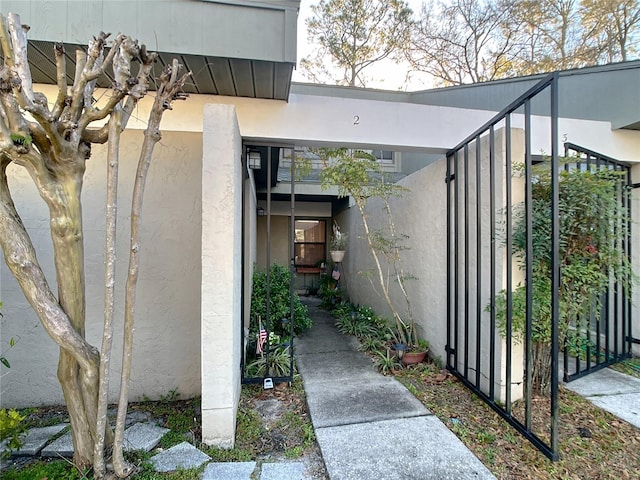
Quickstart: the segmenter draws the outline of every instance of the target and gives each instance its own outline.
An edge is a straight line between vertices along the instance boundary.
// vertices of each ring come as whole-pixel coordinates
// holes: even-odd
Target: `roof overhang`
[[[29,56],[34,82],[56,84],[53,48],[55,42],[65,43],[68,81],[73,82],[75,65],[75,50],[86,46],[87,41],[100,31],[125,33],[147,45],[149,50],[159,52],[159,59],[156,74],[175,58],[192,72],[192,80],[184,89],[190,93],[212,94],[283,100],[288,100],[292,73],[296,63],[296,44],[297,18],[300,0],[242,0],[238,1],[192,0],[123,1],[69,0],[50,2],[42,0],[14,1],[2,0],[2,11],[18,13],[23,23],[29,25]],[[98,85],[104,87],[111,86],[111,79],[106,76],[99,80]]]

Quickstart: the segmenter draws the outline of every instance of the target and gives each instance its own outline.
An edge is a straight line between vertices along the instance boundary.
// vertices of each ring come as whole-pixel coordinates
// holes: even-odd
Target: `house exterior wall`
[[[140,270],[138,283],[130,400],[141,400],[143,396],[156,399],[174,389],[184,399],[200,394],[200,352],[196,347],[200,342],[200,275],[201,201],[200,178],[202,150],[202,134],[164,132],[162,140],[156,147],[147,182],[142,218]],[[11,369],[2,368],[0,379],[0,396],[3,406],[21,407],[64,403],[56,375],[58,348],[45,332],[2,258],[0,262],[0,297],[4,303],[0,324],[2,353],[11,363]],[[106,146],[95,145],[87,168],[82,196],[84,225],[87,298],[87,338],[91,344],[100,346],[104,311],[104,264],[106,173]],[[121,140],[115,324],[113,359],[111,365],[110,401],[116,401],[121,360],[124,289],[128,260],[131,194],[142,136],[142,131],[125,131]],[[8,172],[10,187],[18,210],[29,232],[52,290],[56,291],[48,211],[25,170],[12,165]],[[8,341],[15,338],[16,346],[8,349]]]
[[[424,153],[443,153],[457,144],[495,115],[496,112],[439,106],[410,104],[370,99],[336,98],[327,96],[291,94],[288,102],[236,97],[214,97],[209,101],[236,105],[242,137],[314,146],[347,146],[366,149],[381,149],[399,151],[418,151]],[[640,149],[640,131],[624,130],[613,130],[610,122],[559,118],[559,133],[573,143],[623,161],[638,162]],[[532,121],[532,152],[549,151],[549,137],[548,118],[533,116]],[[521,128],[524,124],[523,116],[514,114],[512,120],[513,128]]]
[[[283,266],[288,266],[290,257],[289,250],[290,223],[291,207],[289,202],[273,201],[271,205],[271,247],[270,258],[272,264],[277,263]],[[295,212],[296,218],[323,218],[329,220],[331,216],[331,204],[327,202],[303,202],[297,201],[295,205]],[[257,253],[257,266],[262,269],[266,269],[267,261],[267,216],[257,217],[258,238]],[[266,201],[259,201],[258,205],[267,210]]]
[[[396,230],[410,237],[404,244],[408,248],[402,252],[402,263],[406,273],[417,277],[405,282],[420,335],[429,341],[432,356],[446,360],[447,320],[447,207],[446,162],[444,158],[401,180],[400,184],[410,190],[401,197],[390,199]],[[375,273],[371,253],[364,239],[364,232],[361,219],[356,207],[352,207],[338,216],[338,222],[349,233],[350,243],[343,265],[346,274],[344,281],[352,303],[370,305],[379,313],[391,317],[385,301],[358,272],[369,269]],[[482,389],[488,391],[490,356],[487,340],[489,333],[489,315],[483,311],[490,298],[489,265],[490,243],[484,241],[482,251],[483,288],[481,305],[477,305],[475,295],[469,297],[469,312],[481,311],[483,320],[483,342],[481,351]],[[497,395],[505,399],[506,347],[498,332],[495,332],[497,364],[495,374]],[[381,214],[381,201],[372,198],[366,206],[371,229],[383,228],[387,218]],[[524,158],[524,136],[522,130],[512,129],[512,159]],[[517,383],[523,377],[523,364],[522,349],[514,348],[512,360],[512,381]],[[475,146],[469,146],[469,179],[469,199],[475,205]],[[484,185],[488,185],[489,159],[488,138],[482,138],[481,177]],[[403,317],[407,318],[404,298],[392,280],[390,286],[392,299]],[[464,252],[459,252],[461,263],[468,262],[470,278],[475,279],[478,266],[478,260],[472,247],[468,259],[464,259]],[[504,129],[496,131],[495,150],[496,159],[505,159],[504,141],[505,137]],[[481,222],[484,227],[489,224],[488,188],[483,189]],[[496,260],[497,285],[504,288],[504,252]],[[522,389],[516,385],[511,390],[512,399],[522,396]],[[475,344],[475,322],[469,329],[470,344]],[[497,198],[503,198],[505,184],[498,184],[496,192]],[[456,180],[460,189],[464,183],[464,173],[460,171]],[[500,179],[504,168],[497,162],[496,177]],[[476,232],[475,216],[468,225],[470,232]],[[475,368],[475,353],[471,352],[471,368]],[[460,346],[464,343],[464,331],[458,339]],[[372,279],[378,290],[375,275]],[[519,200],[514,192],[514,203]]]
[[[207,105],[204,111],[202,179],[202,248],[201,309],[202,335],[201,339],[202,381],[202,441],[207,444],[225,448],[232,448],[235,440],[236,417],[241,385],[240,380],[242,284],[241,267],[243,249],[242,242],[242,183],[245,177],[240,160],[242,153],[242,144],[234,107],[221,105]]]

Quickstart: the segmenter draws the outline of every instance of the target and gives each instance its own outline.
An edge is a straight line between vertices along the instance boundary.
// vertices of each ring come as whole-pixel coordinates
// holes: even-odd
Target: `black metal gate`
[[[265,145],[245,145],[243,155],[243,169],[245,176],[243,183],[242,208],[243,213],[242,232],[243,253],[242,260],[242,281],[241,362],[241,379],[244,384],[262,384],[265,389],[273,388],[276,383],[292,382],[294,374],[294,263],[295,205],[295,151],[292,147]],[[288,239],[290,261],[286,267],[289,272],[289,307],[288,316],[276,318],[271,310],[272,302],[271,290],[275,275],[279,272],[272,262],[271,250],[272,242],[272,188],[276,185],[281,156],[281,152],[286,149],[290,149],[290,191],[288,195],[290,210],[290,225]],[[264,219],[266,238],[264,242],[265,254],[264,286],[266,299],[264,307],[264,317],[250,313],[248,320],[245,315],[246,305],[250,302],[252,278],[246,278],[248,270],[247,259],[251,248],[248,244],[248,232],[252,217],[256,218],[255,233],[258,237],[258,219]],[[256,199],[263,197],[267,207],[258,207],[256,211],[249,211],[247,197],[254,194]],[[282,201],[283,193],[278,198]],[[277,241],[284,241],[282,237]]]
[[[609,221],[609,227],[623,233],[617,245],[623,256],[630,259],[630,204],[627,194],[630,187],[629,168],[622,163],[571,144],[565,144],[565,154],[575,156],[560,163],[558,128],[558,74],[548,76],[497,115],[447,154],[447,368],[547,456],[554,460],[558,458],[558,385],[562,367],[565,382],[628,357],[631,351],[631,309],[628,278],[609,275],[609,287],[595,299],[585,298],[586,306],[594,304],[586,319],[577,314],[568,322],[559,297],[561,284],[559,199],[561,168],[593,172],[601,169],[621,171],[616,189],[618,201],[626,213]],[[548,342],[540,342],[540,328],[547,328]],[[548,156],[533,154],[541,151],[541,141]],[[548,182],[548,188],[541,189],[540,178]],[[539,376],[540,364],[547,369],[544,376]],[[540,272],[541,251],[546,267]],[[573,347],[580,345],[581,349],[569,348],[569,336]],[[564,354],[562,366],[559,357],[562,349]]]
[[[598,303],[602,306],[599,312],[593,312],[581,322],[576,322],[573,340],[580,348],[564,348],[564,381],[568,382],[630,357],[632,345],[632,310],[631,297],[629,292],[630,278],[622,279],[614,278]],[[631,173],[628,165],[606,156],[571,143],[565,143],[565,157],[571,157],[576,160],[564,165],[566,169],[573,168],[592,171],[604,169],[621,172],[618,195],[621,206],[626,213],[625,224],[617,226],[625,233],[621,247],[625,255],[630,259],[631,251],[631,203],[628,193],[631,187]]]

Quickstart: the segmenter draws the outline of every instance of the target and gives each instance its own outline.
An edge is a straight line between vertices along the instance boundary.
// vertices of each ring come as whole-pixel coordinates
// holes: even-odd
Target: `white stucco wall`
[[[130,399],[139,400],[144,396],[156,399],[174,389],[185,399],[200,393],[200,225],[201,212],[200,179],[202,149],[201,134],[164,132],[162,141],[156,146],[146,188],[142,221],[141,260],[137,297]],[[4,303],[0,327],[0,348],[11,364],[11,369],[1,368],[0,398],[3,407],[61,404],[64,400],[56,376],[58,348],[47,336],[2,259],[0,263],[0,298]],[[104,310],[104,274],[106,147],[96,145],[88,162],[82,197],[85,241],[87,300],[87,339],[94,345],[100,345]],[[118,229],[118,249],[114,347],[111,374],[110,400],[115,402],[120,369],[124,288],[128,259],[131,194],[142,136],[142,131],[128,131],[123,134],[121,148]],[[52,290],[56,291],[47,207],[38,195],[32,181],[23,169],[11,165],[8,174],[10,186],[17,208],[27,227]],[[10,338],[15,338],[16,346],[8,348]]]
[[[488,111],[385,101],[298,94],[292,94],[288,102],[253,98],[204,95],[193,95],[185,102],[175,102],[171,113],[164,116],[161,126],[164,131],[202,132],[202,111],[206,104],[235,105],[241,136],[254,143],[262,141],[301,145],[327,145],[390,149],[388,150],[443,153],[452,148],[496,114]],[[559,118],[559,134],[566,137],[568,141],[620,160],[640,162],[640,131],[612,130],[611,123],[605,122]],[[549,153],[549,139],[548,118],[533,116],[532,121],[532,151],[538,153],[542,151]],[[141,101],[129,123],[129,128],[143,128],[153,101],[151,95]],[[38,85],[36,89],[53,99],[57,93],[54,86]],[[513,128],[521,128],[523,123],[522,115],[513,114]],[[103,91],[97,91],[96,96],[103,95]],[[359,117],[356,124],[353,116]]]
[[[224,448],[232,448],[234,444],[237,407],[240,393],[241,321],[242,291],[241,287],[242,229],[242,190],[243,174],[241,162],[242,144],[234,107],[222,105],[206,105],[204,112],[202,180],[202,305],[201,309],[202,337],[201,345],[202,373],[202,442]]]
[[[442,159],[407,177],[400,182],[409,192],[391,201],[396,229],[409,237],[405,245],[409,249],[402,251],[403,265],[407,273],[417,278],[406,283],[414,315],[421,335],[430,342],[432,355],[445,361],[447,313],[447,228],[446,211],[447,187],[445,182],[446,172],[446,160]],[[475,352],[476,336],[476,312],[480,311],[482,320],[481,349],[481,386],[485,393],[489,391],[490,351],[489,347],[490,319],[484,309],[490,298],[490,243],[488,235],[489,215],[489,146],[488,137],[481,140],[481,177],[483,186],[481,202],[481,222],[483,233],[481,255],[482,281],[480,306],[477,300],[477,276],[478,260],[474,244],[476,228],[475,215],[475,143],[469,147],[470,209],[468,226],[471,246],[468,259],[464,258],[464,228],[461,223],[459,234],[459,264],[469,263],[469,342],[471,346],[469,361],[469,376],[475,378],[476,360]],[[372,257],[363,238],[364,232],[357,208],[353,207],[337,218],[349,233],[351,241],[344,264],[346,286],[352,302],[370,305],[379,313],[389,315],[389,310],[382,296],[377,294],[367,279],[357,273],[374,267]],[[494,373],[496,397],[504,399],[506,390],[506,346],[498,331],[494,332],[497,363]],[[380,201],[372,200],[366,205],[372,229],[379,228],[386,220]],[[499,165],[499,160],[504,158],[504,129],[496,132],[495,150],[497,179],[502,178],[504,167]],[[514,345],[511,368],[512,382],[522,380],[523,362],[521,349]],[[513,129],[512,134],[512,157],[516,162],[524,156],[523,131]],[[498,289],[504,288],[504,251],[499,247],[496,258],[496,284]],[[464,273],[461,268],[459,280],[459,323],[464,324]],[[461,161],[456,183],[459,189],[460,221],[463,222],[463,190],[464,174]],[[457,343],[451,347],[458,346],[458,368],[463,371],[464,354],[461,349],[466,339],[460,326]],[[401,314],[405,312],[404,301],[397,286],[391,281],[392,297]],[[496,211],[503,209],[504,181],[498,181],[496,187]],[[521,396],[521,388],[513,387],[511,393],[514,400]],[[514,202],[518,202],[518,195],[514,192]]]

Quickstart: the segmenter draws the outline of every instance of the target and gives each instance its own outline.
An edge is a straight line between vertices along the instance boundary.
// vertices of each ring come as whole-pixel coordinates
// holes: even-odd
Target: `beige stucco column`
[[[237,408],[240,394],[241,274],[242,171],[241,164],[241,138],[234,106],[217,104],[204,106],[202,181],[202,273],[201,298],[202,439],[204,443],[224,448],[233,448],[234,442]]]

